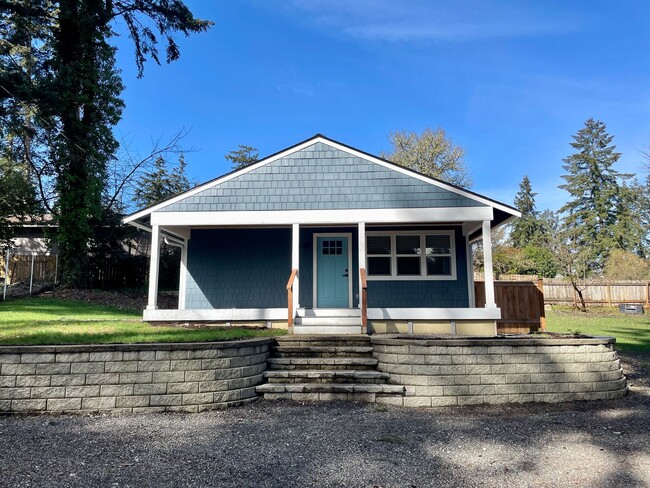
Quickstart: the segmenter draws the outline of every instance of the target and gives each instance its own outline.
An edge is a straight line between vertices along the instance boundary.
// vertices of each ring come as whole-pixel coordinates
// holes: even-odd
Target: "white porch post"
[[[360,268],[366,268],[366,233],[365,222],[358,222],[358,255],[359,271],[358,269],[359,277],[359,308],[361,309],[363,305],[362,301],[363,295],[361,288],[361,279]]]
[[[292,224],[292,269],[299,269],[300,243],[300,224]],[[299,286],[300,272],[298,271],[295,278],[293,286],[293,301],[294,317],[295,315],[295,311],[300,307],[299,300]]]
[[[185,310],[186,293],[187,277],[187,268],[188,246],[189,244],[188,239],[184,239],[181,249],[180,271],[179,276],[179,293],[178,310]]]
[[[483,250],[484,254],[485,296],[485,308],[496,308],[495,297],[492,252],[491,230],[490,221],[483,221],[482,230]]]
[[[468,294],[469,308],[476,308],[475,295],[474,270],[473,263],[473,254],[471,244],[469,240],[469,236],[465,235],[465,244],[467,256],[467,261],[466,265],[467,269]]]
[[[161,241],[160,234],[160,229],[159,225],[153,225],[152,230],[150,252],[149,288],[148,291],[148,301],[147,310],[153,310],[157,309],[158,282],[159,272],[160,248]]]

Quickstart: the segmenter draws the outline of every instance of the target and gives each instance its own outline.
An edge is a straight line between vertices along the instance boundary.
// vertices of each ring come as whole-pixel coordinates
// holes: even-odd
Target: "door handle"
[[[348,277],[349,276],[348,271],[348,269],[346,268],[343,275],[341,276],[346,277]]]

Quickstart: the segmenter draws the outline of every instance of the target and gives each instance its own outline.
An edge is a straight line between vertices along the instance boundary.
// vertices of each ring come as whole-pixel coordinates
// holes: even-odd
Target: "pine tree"
[[[259,155],[257,148],[250,146],[240,144],[237,150],[231,150],[224,158],[231,161],[232,169],[235,170],[248,166],[258,161]]]
[[[33,119],[49,132],[47,142],[51,164],[51,177],[55,178],[56,202],[55,211],[58,223],[57,240],[62,270],[62,285],[69,287],[84,287],[89,285],[88,251],[93,232],[93,222],[104,222],[102,198],[107,182],[107,166],[118,146],[112,132],[113,126],[119,121],[123,105],[120,95],[123,87],[115,62],[115,49],[109,42],[115,34],[111,26],[118,17],[124,21],[134,44],[136,66],[141,77],[147,58],[160,64],[157,34],[164,38],[166,62],[177,60],[181,53],[173,37],[178,31],[186,35],[206,31],[213,23],[195,18],[181,0],[32,0],[0,0],[0,24],[9,24],[20,34],[24,26],[38,25],[43,29],[32,29],[29,36],[13,35],[10,41],[29,51],[35,47],[44,48],[41,65],[45,67],[43,76],[37,76],[33,71],[10,68],[14,56],[0,56],[0,74],[6,93],[2,93],[2,109],[9,108],[15,119],[22,101],[32,104],[38,116]]]
[[[576,249],[580,249],[582,259],[587,263],[586,269],[591,272],[600,273],[611,250],[615,243],[615,232],[620,206],[620,189],[618,180],[623,176],[612,167],[619,159],[621,154],[615,151],[616,147],[612,143],[614,137],[608,134],[604,123],[590,118],[585,123],[585,127],[577,132],[571,145],[577,151],[563,160],[566,174],[562,176],[566,183],[559,186],[570,194],[571,198],[560,210],[563,215],[562,224],[566,232]]]
[[[515,207],[519,209],[522,214],[520,218],[516,219],[512,225],[511,240],[513,247],[518,248],[523,248],[530,245],[535,245],[539,244],[541,228],[539,221],[539,213],[536,208],[535,201],[535,194],[532,190],[531,184],[528,176],[524,176],[520,184],[520,189],[515,197],[514,202]]]
[[[138,206],[143,207],[153,205],[172,197],[189,189],[191,185],[189,180],[186,175],[186,163],[182,154],[179,158],[178,165],[170,169],[167,161],[162,156],[156,159],[152,171],[148,172],[143,175],[134,192],[134,201]]]

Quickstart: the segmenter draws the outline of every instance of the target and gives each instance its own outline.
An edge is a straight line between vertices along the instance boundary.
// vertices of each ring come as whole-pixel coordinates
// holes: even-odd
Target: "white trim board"
[[[175,309],[169,310],[162,309],[148,310],[144,310],[143,315],[143,321],[243,321],[270,320],[287,321],[287,308],[265,308],[263,309],[191,309],[179,310]]]
[[[521,216],[521,213],[507,206],[473,193],[432,178],[414,172],[347,146],[341,144],[319,135],[297,145],[268,157],[240,170],[232,172],[221,177],[203,184],[163,202],[130,215],[123,219],[123,223],[128,223],[150,214],[169,205],[173,204],[207,189],[212,188],[239,176],[271,163],[282,158],[318,143],[322,143],[331,147],[359,158],[379,165],[383,167],[397,172],[478,202],[493,208],[497,208],[511,215]]]
[[[389,209],[365,209],[266,211],[249,212],[245,211],[211,212],[154,212],[151,216],[152,225],[220,226],[225,225],[275,225],[314,224],[330,225],[343,224],[357,224],[362,221],[368,224],[412,223],[443,222],[448,223],[472,220],[493,220],[493,209],[489,207],[445,207],[443,208],[411,208]]]
[[[371,320],[497,320],[501,319],[501,308],[368,308],[368,319]]]

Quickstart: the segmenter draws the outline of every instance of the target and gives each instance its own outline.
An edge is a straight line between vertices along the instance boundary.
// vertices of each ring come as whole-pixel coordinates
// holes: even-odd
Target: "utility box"
[[[644,309],[642,304],[620,304],[619,307],[619,312],[626,314],[639,315],[644,314]]]

